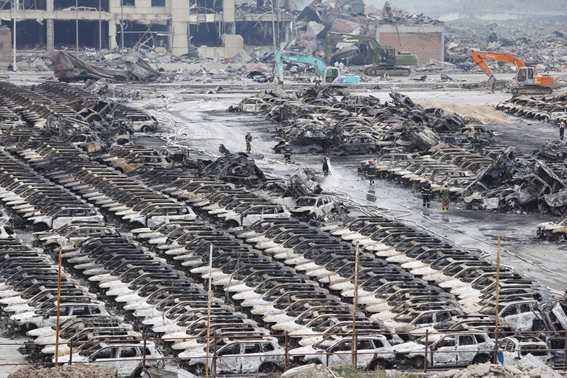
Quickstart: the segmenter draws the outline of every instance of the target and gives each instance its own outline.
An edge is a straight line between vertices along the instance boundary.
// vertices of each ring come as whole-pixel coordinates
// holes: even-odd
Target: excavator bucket
[[[494,76],[490,76],[486,83],[487,88],[491,91],[490,92],[494,93],[496,78]]]

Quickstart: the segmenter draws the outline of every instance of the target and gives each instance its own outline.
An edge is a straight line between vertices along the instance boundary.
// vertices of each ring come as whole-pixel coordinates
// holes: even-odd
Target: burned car
[[[339,206],[334,197],[321,195],[319,196],[304,196],[300,197],[296,200],[295,205],[289,210],[292,214],[300,218],[312,219],[315,218],[323,218],[338,211],[338,206]]]
[[[283,371],[285,356],[285,351],[274,338],[256,340],[252,339],[229,342],[216,351],[216,373],[242,374],[271,373]],[[187,360],[186,365],[189,371],[198,376],[203,376],[205,373],[205,364],[208,364],[209,370],[213,370],[213,365],[214,345],[211,345],[208,362],[204,351],[196,352],[181,353],[179,356],[182,360]]]
[[[478,364],[488,362],[492,360],[494,345],[494,341],[485,333],[467,333],[455,333],[444,335],[434,342],[426,346],[424,337],[415,342],[408,342],[394,346],[396,357],[400,364],[417,369],[423,369],[425,365],[425,358],[427,358],[427,366],[431,368],[467,366],[471,364]]]

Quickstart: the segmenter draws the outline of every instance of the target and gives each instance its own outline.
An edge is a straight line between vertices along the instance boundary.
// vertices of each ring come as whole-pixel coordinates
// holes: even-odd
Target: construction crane
[[[364,61],[368,64],[373,65],[365,68],[364,73],[369,76],[382,76],[386,74],[393,76],[409,76],[411,72],[410,68],[403,66],[416,66],[418,62],[417,56],[408,52],[396,52],[394,48],[390,46],[381,46],[373,37],[361,35],[340,34],[334,33],[328,33],[326,38],[325,53],[326,64],[332,63],[332,57],[336,60],[344,60],[341,56],[333,56],[333,50],[337,43],[344,43],[357,45],[358,49],[357,55],[364,57]],[[352,51],[345,54],[352,55]]]
[[[518,69],[516,75],[516,84],[512,87],[511,91],[514,96],[536,94],[551,94],[554,87],[558,87],[560,77],[548,75],[536,75],[533,67],[527,67],[521,59],[510,54],[497,52],[483,52],[471,51],[472,58],[489,77],[487,83],[487,87],[494,93],[495,77],[485,60],[491,60],[504,62],[514,64]]]

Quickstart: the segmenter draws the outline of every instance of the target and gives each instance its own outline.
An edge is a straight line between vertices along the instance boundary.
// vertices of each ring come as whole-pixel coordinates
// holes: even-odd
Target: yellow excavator
[[[551,94],[554,88],[559,85],[559,76],[543,75],[536,75],[533,67],[527,67],[521,59],[510,54],[497,52],[483,52],[471,51],[471,55],[473,59],[479,66],[489,77],[487,82],[487,86],[493,93],[495,82],[495,77],[485,60],[489,60],[500,61],[513,64],[518,68],[516,75],[516,85],[512,87],[511,91],[514,97],[521,95],[528,95]]]

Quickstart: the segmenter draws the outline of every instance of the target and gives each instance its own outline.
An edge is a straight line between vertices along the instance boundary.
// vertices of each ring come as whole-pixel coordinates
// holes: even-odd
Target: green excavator
[[[359,35],[328,33],[326,38],[325,51],[326,64],[330,65],[335,61],[344,60],[348,61],[355,54],[358,61],[364,65],[371,64],[372,66],[365,68],[364,73],[369,76],[381,76],[385,75],[396,76],[409,76],[412,70],[407,66],[416,66],[418,62],[416,55],[408,52],[396,52],[394,48],[390,46],[381,46],[374,38],[369,36]],[[344,54],[345,56],[338,54],[333,55],[333,50],[338,43],[345,43],[357,45],[358,49],[353,54],[353,50]]]

